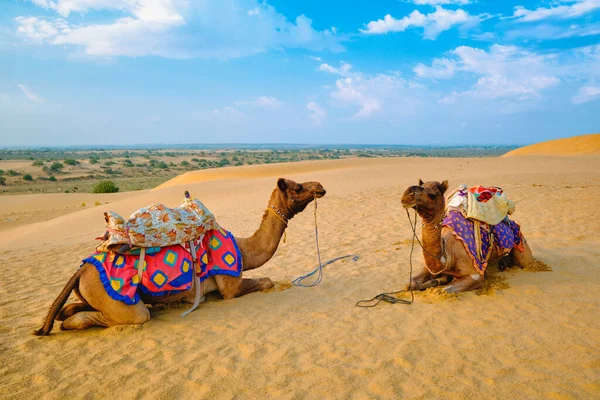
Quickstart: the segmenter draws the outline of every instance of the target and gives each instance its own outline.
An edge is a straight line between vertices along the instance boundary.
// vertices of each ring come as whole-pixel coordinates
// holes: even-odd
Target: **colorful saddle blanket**
[[[99,272],[101,281],[105,289],[111,298],[122,301],[129,305],[139,302],[139,289],[145,294],[162,296],[188,290],[192,287],[194,268],[188,244],[148,249],[144,261],[144,268],[140,285],[137,270],[139,259],[139,254],[123,254],[115,252],[97,252],[83,260],[82,264],[87,263],[93,264]],[[220,229],[208,231],[202,239],[194,241],[200,266],[199,275],[201,281],[216,275],[240,276],[242,269],[242,258],[234,237],[230,232]]]
[[[443,225],[451,228],[456,238],[463,242],[465,248],[472,259],[474,266],[481,275],[483,275],[488,264],[492,243],[497,246],[499,253],[503,254],[507,254],[514,248],[520,251],[524,251],[523,240],[519,225],[507,217],[501,222],[495,225],[490,225],[483,223],[477,224],[473,221],[466,218],[460,211],[450,211],[443,221]],[[479,242],[476,238],[475,226],[479,224]]]

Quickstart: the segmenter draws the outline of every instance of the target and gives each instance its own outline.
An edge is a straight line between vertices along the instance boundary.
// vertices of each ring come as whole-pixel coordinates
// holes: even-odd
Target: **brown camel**
[[[419,185],[409,187],[402,196],[402,204],[404,208],[414,208],[422,219],[422,239],[423,253],[426,267],[412,279],[408,286],[418,290],[450,283],[444,290],[449,293],[473,290],[481,288],[485,277],[480,275],[476,269],[462,242],[455,237],[450,228],[441,225],[445,214],[445,201],[444,194],[449,186],[447,180],[441,183],[433,181],[425,182],[419,180]],[[524,252],[514,249],[510,253],[512,263],[522,268],[530,264],[533,260],[532,252],[523,236]],[[504,254],[499,254],[497,247],[493,245],[491,251],[489,264],[497,263]]]
[[[151,318],[146,304],[164,304],[182,300],[186,302],[194,302],[196,288],[178,294],[160,297],[140,294],[141,301],[134,305],[128,305],[123,302],[112,299],[106,292],[100,280],[99,273],[93,265],[86,263],[73,275],[52,305],[42,327],[33,333],[39,336],[48,335],[52,329],[54,320],[63,321],[61,329],[66,330],[85,329],[92,326],[109,326],[129,324],[143,324]],[[271,259],[277,249],[288,222],[295,215],[303,211],[310,202],[325,195],[326,191],[319,182],[298,183],[281,178],[277,182],[277,186],[271,195],[267,209],[264,213],[259,229],[250,237],[236,239],[242,258],[243,270],[251,270],[261,266]],[[270,278],[251,279],[222,275],[218,275],[204,281],[202,286],[203,294],[218,290],[225,300],[273,287],[273,283]],[[80,302],[64,305],[73,289]]]

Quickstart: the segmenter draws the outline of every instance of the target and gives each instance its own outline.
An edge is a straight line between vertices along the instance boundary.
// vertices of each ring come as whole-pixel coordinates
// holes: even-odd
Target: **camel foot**
[[[448,293],[454,293],[475,290],[481,288],[483,284],[483,277],[477,273],[457,278],[452,281],[452,284],[443,289]]]
[[[274,287],[274,283],[270,278],[266,277],[264,278],[262,278],[258,279],[260,286],[260,290],[266,290],[271,288]]]

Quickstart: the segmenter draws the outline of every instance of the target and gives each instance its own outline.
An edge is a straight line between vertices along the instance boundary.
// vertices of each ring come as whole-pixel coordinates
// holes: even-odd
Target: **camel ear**
[[[283,178],[279,178],[277,184],[277,185],[281,191],[285,191],[287,188],[286,180]]]
[[[424,183],[421,178],[420,180],[419,178],[419,186],[422,186]]]
[[[448,182],[449,181],[445,180],[440,184],[440,189],[442,194],[443,194],[447,191],[448,187]]]

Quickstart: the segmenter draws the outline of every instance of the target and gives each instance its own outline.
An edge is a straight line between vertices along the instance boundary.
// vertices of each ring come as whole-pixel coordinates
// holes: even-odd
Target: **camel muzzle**
[[[423,191],[424,189],[419,186],[411,186],[406,190],[402,196],[401,201],[404,208],[413,208],[416,206],[417,202],[417,194]]]

